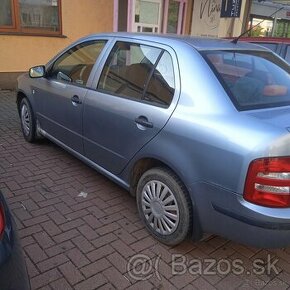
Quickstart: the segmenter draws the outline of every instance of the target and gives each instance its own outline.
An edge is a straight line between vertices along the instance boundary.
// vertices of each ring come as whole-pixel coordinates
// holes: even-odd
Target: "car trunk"
[[[262,121],[278,127],[288,129],[286,130],[290,131],[290,106],[283,106],[283,107],[268,109],[263,109],[247,111],[243,112],[250,116],[252,116],[261,120]]]

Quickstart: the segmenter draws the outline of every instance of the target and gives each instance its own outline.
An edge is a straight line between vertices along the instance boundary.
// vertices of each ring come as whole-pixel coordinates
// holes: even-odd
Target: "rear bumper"
[[[192,185],[192,192],[194,192],[194,200],[202,229],[205,232],[217,234],[229,239],[252,246],[259,247],[276,248],[290,245],[290,209],[274,209],[255,205],[245,201],[241,195],[227,190],[223,188],[204,183],[200,183]]]
[[[4,197],[0,190],[0,206],[3,206],[5,218],[5,228],[0,240],[0,289],[3,290],[30,290],[30,284],[26,267],[24,257],[20,243],[15,222],[9,210],[5,201]]]
[[[13,234],[13,245],[11,249],[10,255],[5,262],[0,267],[0,289],[3,290],[19,290],[17,289],[26,290],[30,290],[30,284],[27,271],[25,262],[24,257],[18,235],[15,229],[16,227],[14,221],[12,225],[14,229]]]

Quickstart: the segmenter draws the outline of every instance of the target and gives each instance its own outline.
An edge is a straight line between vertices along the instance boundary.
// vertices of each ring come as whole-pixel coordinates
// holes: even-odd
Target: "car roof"
[[[137,39],[147,41],[157,42],[169,45],[177,42],[186,43],[190,45],[199,51],[208,50],[250,50],[269,51],[269,50],[260,46],[251,43],[243,42],[237,42],[236,44],[232,42],[229,39],[211,38],[200,37],[184,36],[173,34],[163,34],[141,33],[115,32],[117,33],[112,33],[94,34],[84,38],[84,40],[89,38],[100,37],[115,37],[124,38]]]

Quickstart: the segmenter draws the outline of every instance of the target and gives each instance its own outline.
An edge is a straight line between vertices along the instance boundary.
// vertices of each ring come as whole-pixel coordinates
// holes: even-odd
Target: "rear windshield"
[[[231,98],[238,110],[243,110],[290,105],[290,81],[289,74],[290,70],[288,65],[270,52],[252,51],[209,51],[203,52],[203,56],[207,61]]]

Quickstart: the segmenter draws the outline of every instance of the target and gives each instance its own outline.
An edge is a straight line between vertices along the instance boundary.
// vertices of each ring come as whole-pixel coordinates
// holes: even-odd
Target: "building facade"
[[[191,30],[191,35],[197,36],[208,37],[232,37],[240,35],[240,33],[246,29],[247,25],[247,17],[250,4],[250,0],[194,0],[192,15]],[[230,13],[224,13],[227,7],[232,8],[229,6],[233,6],[233,14],[237,9],[239,14],[233,15]]]
[[[0,11],[0,88],[4,89],[15,87],[17,76],[28,69],[32,66],[40,64],[44,64],[57,52],[65,47],[77,39],[88,34],[113,30],[113,0],[18,0],[1,0]]]
[[[114,0],[114,31],[144,32],[155,33],[169,33],[182,34],[189,33],[192,4],[193,0]]]
[[[207,37],[229,37],[239,35],[247,26],[247,17],[249,13],[250,0],[1,0],[0,11],[0,88],[14,88],[16,84],[16,79],[18,75],[26,71],[33,66],[46,63],[52,56],[72,42],[83,36],[94,33],[117,31],[184,34]],[[239,8],[239,15],[223,17],[223,10],[227,7],[232,7]]]
[[[18,75],[26,71],[32,66],[46,63],[52,56],[72,42],[83,36],[93,33],[119,31],[190,34],[190,20],[192,8],[192,0],[68,0],[1,0],[0,13],[0,88],[14,88],[16,84],[16,79]]]

